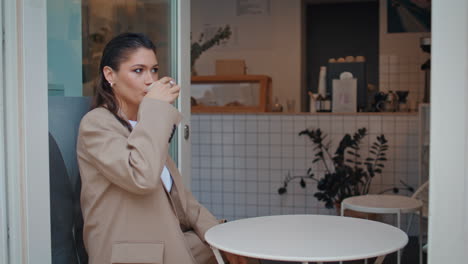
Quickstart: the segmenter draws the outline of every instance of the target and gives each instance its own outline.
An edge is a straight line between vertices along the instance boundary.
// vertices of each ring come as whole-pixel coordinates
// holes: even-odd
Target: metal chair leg
[[[419,214],[419,234],[418,238],[419,242],[419,264],[421,264],[423,263],[423,259],[422,248],[423,248],[422,243],[422,228],[423,212],[421,207]]]
[[[414,214],[415,213],[411,213],[410,216],[409,221],[407,225],[407,228],[406,233],[409,234],[411,227]]]
[[[399,211],[397,214],[397,225],[400,230],[401,230],[401,214]],[[397,258],[397,264],[401,264],[401,260],[402,250],[401,248],[399,251],[398,249]]]
[[[377,258],[374,263],[375,264],[382,264],[386,256],[387,255],[385,255],[381,256],[377,257]]]

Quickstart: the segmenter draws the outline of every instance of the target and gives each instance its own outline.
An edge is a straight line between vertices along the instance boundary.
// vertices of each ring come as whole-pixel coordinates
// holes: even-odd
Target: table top
[[[342,201],[342,205],[345,205],[345,209],[346,208],[357,211],[371,213],[395,213],[399,212],[403,213],[412,212],[419,210],[423,205],[421,201],[414,198],[409,197],[400,195],[380,195],[366,195],[349,197]]]
[[[387,224],[369,220],[346,217],[323,215],[277,215],[242,219],[215,226],[207,231],[205,238],[208,243],[217,249],[249,257],[272,260],[305,262],[316,261],[321,262],[362,259],[385,255],[396,251],[404,247],[408,241],[407,235],[399,229]]]

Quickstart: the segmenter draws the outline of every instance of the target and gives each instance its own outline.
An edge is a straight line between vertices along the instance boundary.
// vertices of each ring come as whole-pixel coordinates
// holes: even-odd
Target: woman
[[[208,210],[198,203],[189,191],[185,189],[179,172],[168,154],[168,147],[176,126],[181,120],[181,114],[171,105],[179,95],[180,87],[169,77],[159,78],[155,46],[144,34],[125,33],[116,37],[109,42],[104,49],[100,65],[100,79],[96,87],[94,107],[81,121],[77,145],[77,151],[82,183],[81,202],[84,219],[84,239],[91,264],[116,263],[163,263],[167,264],[214,263],[214,256],[204,240],[205,231],[219,223]],[[244,258],[230,254],[224,254],[230,263],[246,263]]]

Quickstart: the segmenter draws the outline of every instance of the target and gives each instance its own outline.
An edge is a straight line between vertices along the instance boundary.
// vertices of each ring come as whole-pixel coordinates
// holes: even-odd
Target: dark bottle
[[[319,94],[316,99],[315,102],[316,108],[316,112],[322,112],[323,102],[324,98]]]
[[[332,109],[331,108],[332,103],[331,100],[331,96],[327,95],[326,97],[322,99],[321,103],[321,107],[320,112],[331,112]]]

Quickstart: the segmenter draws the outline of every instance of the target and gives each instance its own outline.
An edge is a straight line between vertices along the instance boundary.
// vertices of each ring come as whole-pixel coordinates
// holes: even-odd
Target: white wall
[[[198,39],[199,33],[203,31],[206,26],[221,26],[227,24],[231,25],[235,31],[227,46],[221,47],[216,47],[203,54],[197,62],[196,67],[199,75],[215,75],[215,59],[246,59],[248,74],[266,74],[273,78],[273,98],[278,97],[281,103],[286,106],[286,99],[294,99],[296,103],[296,110],[300,110],[301,70],[302,56],[301,47],[302,37],[301,26],[302,6],[301,1],[271,0],[271,11],[270,16],[236,16],[236,0],[192,0],[192,34],[193,40]],[[420,66],[429,56],[420,49],[419,42],[421,37],[430,36],[430,33],[387,33],[387,9],[386,0],[380,0],[380,36],[379,40],[380,60],[380,77],[379,88],[384,91],[393,90],[410,90],[409,99],[415,109],[418,102],[422,102],[424,86],[424,73],[420,70]],[[335,2],[360,2],[357,0],[347,1],[343,0],[309,0],[308,3]]]
[[[429,264],[450,263],[466,263],[468,258],[468,156],[468,22],[468,0],[452,0],[449,4],[444,1],[433,1],[433,39],[432,66],[431,138],[430,169],[429,246]]]
[[[273,90],[272,98],[278,97],[279,101],[286,107],[286,99],[293,99],[296,103],[296,110],[300,110],[301,64],[301,1],[271,0],[270,15],[250,15],[236,16],[236,0],[192,0],[192,39],[197,41],[199,35],[207,25],[216,26],[222,26],[228,24],[233,28],[233,34],[226,47],[215,47],[202,54],[195,66],[199,75],[215,75],[215,59],[242,59],[246,61],[248,74],[264,74],[272,77]]]
[[[420,46],[420,38],[430,36],[432,33],[387,33],[387,0],[380,0],[380,23],[379,46],[379,52],[380,56],[379,61],[379,87],[381,91],[388,91],[409,90],[408,100],[413,109],[417,108],[417,103],[421,103],[424,96],[424,72],[420,70],[420,66],[429,58],[429,54],[423,52]]]

